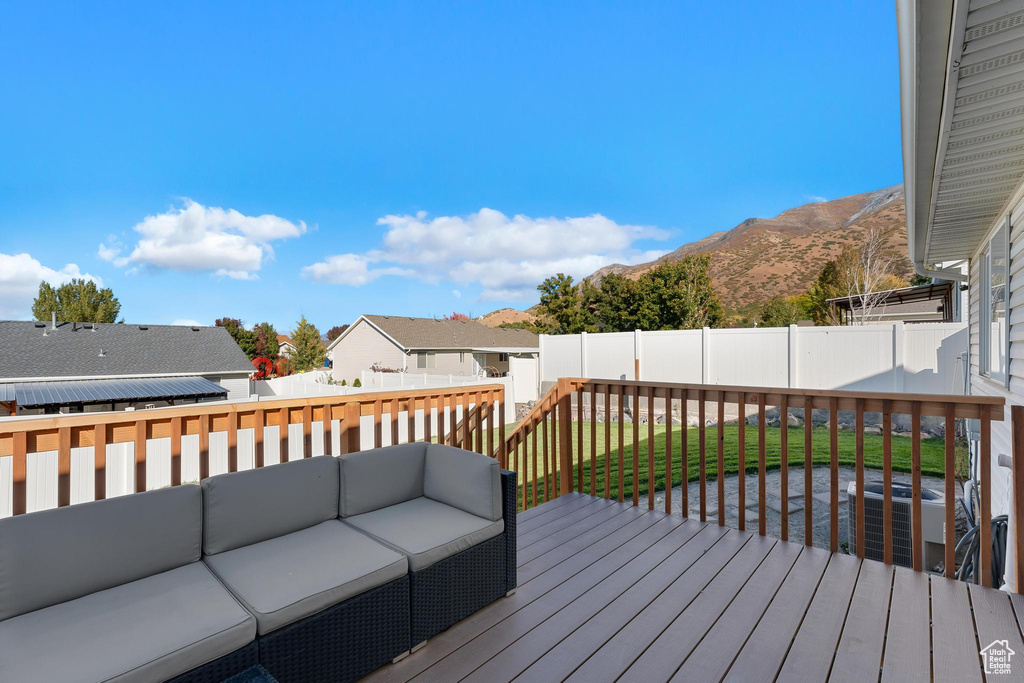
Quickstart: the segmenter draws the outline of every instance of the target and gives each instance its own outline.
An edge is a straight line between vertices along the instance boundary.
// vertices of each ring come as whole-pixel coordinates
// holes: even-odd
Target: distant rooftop
[[[50,323],[27,321],[0,321],[0,380],[17,380],[63,378],[86,378],[252,372],[253,366],[225,328],[160,325],[60,323],[53,330]]]
[[[528,330],[499,328],[492,328],[473,320],[453,320],[375,315],[364,315],[363,317],[407,349],[508,349],[539,348],[538,336]]]

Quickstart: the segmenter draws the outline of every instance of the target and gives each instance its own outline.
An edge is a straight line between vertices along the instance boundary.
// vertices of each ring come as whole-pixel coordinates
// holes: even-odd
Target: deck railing
[[[714,458],[717,490],[717,523],[726,523],[725,464],[725,430],[712,426],[714,443],[707,444],[708,421],[725,426],[727,405],[735,408],[737,431],[738,529],[745,530],[747,466],[747,440],[756,441],[758,534],[766,535],[766,410],[771,406],[779,409],[780,489],[781,539],[789,540],[790,452],[800,448],[800,430],[803,434],[804,544],[813,545],[813,411],[827,411],[829,434],[829,550],[839,551],[839,411],[853,411],[855,420],[854,464],[856,484],[856,553],[865,556],[865,414],[881,415],[884,562],[893,563],[893,492],[892,431],[894,414],[910,417],[912,507],[913,569],[923,569],[921,460],[922,418],[940,418],[947,435],[954,435],[957,418],[979,419],[980,426],[980,575],[984,584],[991,585],[991,422],[1003,420],[1005,400],[996,397],[931,395],[722,386],[563,378],[552,387],[509,435],[505,447],[508,467],[522,473],[521,508],[527,508],[573,490],[611,498],[613,480],[619,502],[623,501],[626,479],[631,479],[632,505],[640,505],[640,491],[646,483],[647,507],[655,508],[655,446],[655,400],[662,402],[665,417],[664,452],[665,510],[671,513],[673,470],[678,467],[682,475],[681,514],[688,517],[689,440],[697,438],[699,520],[707,521],[708,460]],[[945,529],[956,529],[955,438],[945,438],[944,453],[945,493],[944,514]],[[955,565],[955,541],[945,543],[944,572],[952,578]],[[687,428],[687,407],[696,402],[698,426]],[[803,427],[790,427],[788,418],[794,410],[804,411]],[[674,442],[672,416],[682,413],[678,450]],[[756,426],[748,425],[745,415],[756,410]],[[646,438],[638,418],[646,412]],[[603,431],[603,448],[598,449],[599,430]],[[646,458],[646,476],[642,471],[642,449]],[[585,438],[586,421],[589,425],[589,439]]]
[[[106,498],[107,445],[133,443],[135,492],[147,489],[147,443],[153,439],[170,438],[170,486],[182,484],[182,436],[198,435],[199,479],[211,475],[210,434],[226,432],[228,472],[239,469],[239,430],[253,429],[252,466],[263,468],[265,461],[281,462],[295,456],[289,445],[288,425],[302,424],[301,457],[332,453],[335,429],[339,429],[340,453],[359,452],[363,438],[360,424],[367,415],[374,448],[384,445],[384,428],[390,429],[390,444],[400,443],[400,425],[405,422],[405,441],[437,441],[484,453],[503,461],[505,387],[497,384],[237,403],[204,403],[142,411],[53,416],[0,421],[0,457],[13,456],[11,491],[0,491],[0,497],[10,495],[13,515],[26,513],[28,485],[27,468],[29,454],[57,451],[57,506],[72,504],[72,448],[93,447],[92,469],[94,500]],[[279,427],[278,453],[272,459],[265,446],[265,427]],[[312,432],[318,422],[323,432],[323,453],[314,453]]]

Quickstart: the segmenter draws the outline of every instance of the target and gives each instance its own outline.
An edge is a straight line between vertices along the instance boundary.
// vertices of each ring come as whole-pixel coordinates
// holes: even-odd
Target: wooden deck
[[[1020,629],[1024,600],[1018,596],[821,550],[579,494],[571,493],[518,515],[518,590],[446,631],[403,660],[380,669],[366,680],[380,681],[613,681],[773,681],[984,681],[979,648],[1004,639],[1015,653],[1011,676],[990,676],[989,680],[1024,680],[1024,643]]]

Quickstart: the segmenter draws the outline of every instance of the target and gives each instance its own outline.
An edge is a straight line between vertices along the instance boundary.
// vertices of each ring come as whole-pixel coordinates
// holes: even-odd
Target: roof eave
[[[908,255],[917,273],[927,276],[960,281],[965,281],[967,276],[957,270],[934,270],[928,256],[928,242],[935,181],[935,171],[940,145],[943,105],[947,91],[949,52],[955,0],[929,0],[927,12],[921,12],[919,0],[896,0],[900,71],[901,132],[902,138],[908,246]]]

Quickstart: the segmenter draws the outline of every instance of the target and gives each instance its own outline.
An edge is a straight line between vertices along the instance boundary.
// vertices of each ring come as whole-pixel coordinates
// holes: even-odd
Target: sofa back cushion
[[[326,455],[255,469],[215,476],[203,480],[203,553],[210,555],[249,545],[310,527],[338,517],[338,465],[335,458]]]
[[[200,557],[202,533],[201,489],[193,484],[164,489],[0,519],[0,621],[170,570],[197,561]]]
[[[365,513],[407,501],[424,495],[424,463],[427,445],[421,442],[416,442],[343,455],[339,456],[341,483],[340,514],[343,518]]]
[[[446,445],[430,444],[427,448],[424,476],[424,495],[432,499],[495,522],[502,517],[502,507],[500,483],[500,469],[497,461],[490,457]]]

